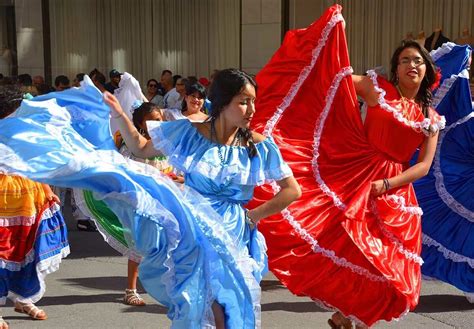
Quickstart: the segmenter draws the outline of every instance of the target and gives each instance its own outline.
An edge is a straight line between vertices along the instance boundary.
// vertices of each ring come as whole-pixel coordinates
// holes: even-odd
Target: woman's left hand
[[[250,209],[252,210],[248,210],[247,215],[247,216],[250,220],[254,227],[257,223],[258,223],[259,219],[258,220],[257,215],[254,210],[255,209]]]
[[[374,196],[379,196],[384,193],[386,192],[383,180],[375,180],[377,181],[372,181],[371,186],[371,195]]]
[[[60,205],[61,204],[60,199],[56,194],[51,191],[52,192],[46,192],[46,199],[50,202],[54,202]]]

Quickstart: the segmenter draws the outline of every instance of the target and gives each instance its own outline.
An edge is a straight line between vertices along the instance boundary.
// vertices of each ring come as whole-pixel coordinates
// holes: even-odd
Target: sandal
[[[8,323],[4,320],[2,316],[0,316],[0,329],[9,329],[9,327]]]
[[[15,312],[26,314],[35,320],[46,320],[47,316],[44,310],[40,309],[32,303],[26,303],[16,302],[14,308]]]
[[[331,319],[327,319],[329,320],[327,321],[329,325],[332,329],[352,329],[352,322],[348,319],[344,317],[341,313],[337,312],[332,315]]]
[[[145,306],[146,304],[143,298],[138,294],[136,289],[125,289],[124,303],[128,305],[135,306]]]

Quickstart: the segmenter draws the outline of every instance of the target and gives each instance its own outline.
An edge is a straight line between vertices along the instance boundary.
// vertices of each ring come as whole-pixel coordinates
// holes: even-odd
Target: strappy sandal
[[[135,306],[145,306],[146,304],[143,298],[138,294],[136,289],[125,289],[124,303],[128,305]]]
[[[16,302],[14,308],[15,312],[26,314],[30,317],[35,320],[45,320],[47,319],[47,315],[44,310],[38,308],[38,307],[31,303],[26,303]]]
[[[0,316],[0,329],[9,329],[9,327],[8,323],[4,320],[2,316]]]

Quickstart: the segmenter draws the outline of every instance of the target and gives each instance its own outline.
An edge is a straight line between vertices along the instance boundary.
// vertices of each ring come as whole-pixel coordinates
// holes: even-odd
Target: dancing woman
[[[255,224],[262,218],[282,210],[300,195],[300,190],[289,168],[282,159],[273,139],[251,132],[248,128],[255,111],[256,84],[250,77],[241,71],[231,69],[221,71],[214,82],[209,96],[213,104],[213,119],[203,123],[192,123],[188,120],[148,123],[150,142],[140,135],[126,116],[115,97],[107,93],[105,100],[113,109],[112,115],[120,122],[120,130],[129,148],[135,155],[145,158],[161,154],[167,155],[170,163],[185,173],[186,185],[178,187],[171,180],[152,168],[145,171],[141,163],[128,163],[116,151],[108,127],[110,107],[105,104],[102,95],[86,76],[80,88],[73,88],[61,93],[53,93],[23,102],[15,116],[0,121],[0,149],[5,156],[0,159],[0,169],[10,173],[18,173],[58,185],[92,190],[97,197],[105,202],[129,231],[137,249],[143,257],[139,267],[140,279],[148,293],[169,309],[168,316],[172,321],[172,328],[200,328],[211,325],[229,328],[254,328],[260,326],[260,281],[266,270],[265,243]],[[243,206],[252,198],[254,187],[273,180],[280,191],[267,202],[249,212]],[[38,138],[25,140],[21,136],[32,130]],[[30,152],[35,144],[39,152]]]
[[[185,183],[202,194],[222,218],[224,229],[237,239],[239,248],[248,250],[261,260],[263,250],[254,227],[260,219],[280,211],[293,201],[299,197],[299,187],[286,166],[281,160],[271,138],[265,139],[262,135],[251,132],[249,126],[255,111],[254,102],[256,98],[256,85],[252,78],[243,72],[236,70],[229,69],[218,72],[210,91],[210,98],[212,105],[212,115],[208,121],[194,124],[187,120],[180,120],[173,123],[148,122],[151,140],[144,139],[127,119],[117,100],[111,95],[107,93],[105,100],[116,113],[111,116],[122,119],[121,132],[126,143],[134,154],[141,157],[148,157],[160,154],[157,149],[170,156],[170,161],[185,173]],[[271,200],[249,211],[242,207],[251,199],[254,186],[265,181],[264,175],[272,175],[281,190]],[[217,328],[223,328],[231,315],[231,307],[226,305],[226,298],[217,296],[212,306]],[[266,154],[266,163],[262,163],[261,155]],[[260,281],[263,268],[260,268],[258,276]],[[226,327],[232,327],[232,322],[228,322]],[[259,267],[264,264],[260,261]]]
[[[5,304],[7,297],[13,301],[16,312],[24,313],[35,320],[47,320],[47,313],[34,304],[42,298],[45,292],[45,276],[57,270],[62,259],[69,254],[69,248],[66,225],[59,209],[59,199],[52,191],[48,185],[32,181],[23,177],[4,174],[0,169],[0,299],[0,304]],[[20,104],[23,94],[16,86],[0,86],[0,119],[10,115]],[[0,329],[7,329],[8,325],[0,315]]]
[[[434,105],[439,113],[446,116],[447,127],[440,135],[433,165],[428,175],[414,184],[418,201],[423,210],[422,225],[422,257],[424,261],[421,272],[426,276],[449,283],[463,291],[471,302],[474,303],[474,201],[472,196],[474,173],[472,146],[474,142],[474,116],[469,85],[469,62],[472,55],[470,47],[447,43],[431,53],[442,74],[441,85],[435,92]]]
[[[302,197],[279,215],[263,221],[259,227],[267,239],[270,269],[295,294],[308,296],[324,307],[337,311],[328,322],[332,328],[351,327],[351,319],[360,327],[371,326],[378,321],[399,318],[417,305],[420,291],[420,240],[421,236],[420,221],[421,210],[418,206],[411,183],[428,172],[435,151],[438,131],[443,125],[443,120],[430,108],[431,98],[430,88],[435,81],[435,70],[429,55],[415,43],[406,43],[396,50],[391,61],[392,81],[387,81],[370,71],[367,77],[353,76],[349,61],[340,5],[332,7],[318,20],[307,28],[288,32],[281,47],[257,77],[260,95],[256,105],[259,110],[254,119],[256,130],[273,136],[285,159],[291,167],[303,191]],[[254,205],[267,198],[277,190],[273,185],[256,191]],[[356,93],[362,97],[368,105],[367,116],[363,124],[356,97]],[[409,168],[407,164],[418,146],[422,149],[416,164]]]

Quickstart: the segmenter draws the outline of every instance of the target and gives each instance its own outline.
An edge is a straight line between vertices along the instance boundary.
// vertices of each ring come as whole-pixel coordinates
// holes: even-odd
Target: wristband
[[[250,227],[252,229],[254,228],[255,224],[249,216],[249,214],[248,216],[249,210],[245,208],[244,209],[245,217],[245,221]]]
[[[384,178],[383,181],[384,186],[385,190],[386,191],[390,190],[391,187],[389,182],[387,178]]]

